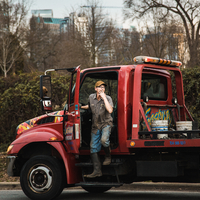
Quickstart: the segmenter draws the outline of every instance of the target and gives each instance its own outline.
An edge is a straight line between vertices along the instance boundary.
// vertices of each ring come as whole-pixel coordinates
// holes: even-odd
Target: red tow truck
[[[113,187],[118,187],[132,182],[149,180],[154,181],[198,182],[200,178],[199,174],[200,164],[200,141],[198,125],[193,119],[185,105],[182,75],[180,70],[181,62],[145,56],[134,57],[134,64],[123,66],[109,66],[85,69],[81,71],[79,67],[65,69],[71,73],[71,79],[68,96],[68,102],[63,110],[50,113],[51,109],[51,78],[48,72],[60,70],[56,69],[47,70],[44,75],[40,77],[40,93],[42,110],[49,112],[42,116],[26,121],[18,126],[16,139],[9,146],[7,152],[8,167],[7,171],[9,176],[20,176],[21,187],[26,195],[31,199],[54,199],[61,193],[64,188],[79,186],[89,192],[103,193]],[[110,137],[112,161],[110,165],[102,167],[103,176],[95,178],[85,178],[84,174],[92,173],[93,167],[90,157],[90,141],[92,117],[90,110],[81,110],[79,106],[87,104],[89,95],[94,92],[94,85],[100,79],[107,84],[106,93],[112,97],[114,107],[112,115],[113,121],[112,133]],[[100,151],[100,159],[104,160],[104,151]],[[49,93],[43,91],[44,86]]]

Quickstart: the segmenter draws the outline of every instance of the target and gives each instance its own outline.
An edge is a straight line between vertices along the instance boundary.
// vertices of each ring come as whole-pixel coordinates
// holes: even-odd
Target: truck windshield
[[[150,74],[143,74],[142,79],[141,94],[141,98],[145,97],[143,96],[148,96],[150,100],[167,100],[167,79],[166,77]]]

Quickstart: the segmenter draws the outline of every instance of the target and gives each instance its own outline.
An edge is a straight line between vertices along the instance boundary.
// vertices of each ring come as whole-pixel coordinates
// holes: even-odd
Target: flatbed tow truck
[[[46,71],[44,75],[40,77],[40,93],[42,109],[48,113],[25,122],[18,126],[16,138],[7,149],[8,158],[8,175],[13,176],[20,176],[21,187],[26,195],[32,199],[55,199],[65,187],[80,186],[89,192],[101,193],[107,191],[112,187],[116,187],[133,182],[150,180],[152,181],[199,182],[200,156],[200,139],[198,125],[194,120],[185,105],[182,75],[180,70],[181,62],[145,56],[134,57],[134,65],[109,66],[85,69],[81,71],[79,67],[65,69],[72,74],[68,96],[68,102],[63,110],[50,113],[52,109],[51,102],[51,76],[46,74],[61,69],[51,69]],[[90,111],[80,109],[80,105],[87,104],[89,95],[94,92],[94,86],[97,80],[102,80],[107,84],[106,93],[112,97],[114,105],[112,114],[113,120],[112,132],[110,137],[112,161],[109,166],[102,166],[102,176],[93,179],[84,178],[84,174],[92,173],[93,167],[90,157],[90,140],[92,116]],[[100,157],[103,162],[104,151],[100,151]],[[47,89],[48,93],[44,92],[43,87]]]

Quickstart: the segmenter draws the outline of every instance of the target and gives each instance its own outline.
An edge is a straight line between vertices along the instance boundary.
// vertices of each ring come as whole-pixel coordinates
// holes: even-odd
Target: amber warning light
[[[134,58],[134,62],[138,64],[143,63],[156,64],[175,67],[179,67],[183,64],[179,61],[177,61],[165,59],[153,57],[143,56],[138,56]]]

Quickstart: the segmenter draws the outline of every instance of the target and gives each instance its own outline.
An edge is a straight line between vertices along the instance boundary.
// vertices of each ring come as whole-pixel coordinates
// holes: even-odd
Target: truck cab
[[[180,68],[181,62],[144,56],[139,56],[134,59],[134,65],[114,66],[109,66],[85,69],[81,71],[80,66],[66,70],[71,73],[71,79],[68,96],[68,101],[63,111],[49,113],[28,121],[18,127],[18,134],[16,138],[8,148],[8,174],[11,176],[20,176],[20,180],[23,191],[29,198],[36,199],[51,199],[56,197],[62,192],[63,188],[74,186],[81,186],[89,192],[104,192],[108,190],[112,187],[118,187],[126,183],[148,180],[155,181],[199,181],[199,168],[200,140],[198,127],[185,105],[183,83]],[[92,172],[93,166],[90,157],[90,140],[92,120],[92,115],[90,111],[81,109],[81,105],[87,105],[89,95],[95,92],[94,88],[95,82],[101,80],[107,84],[106,93],[113,99],[113,125],[110,138],[112,161],[109,166],[102,166],[103,177],[90,179],[83,176]],[[51,69],[41,76],[40,93],[42,109],[47,112],[51,111],[51,78],[47,73],[51,71],[56,71],[60,69]],[[100,151],[100,157],[102,161],[104,156],[104,151]],[[23,128],[28,124],[29,128]]]

